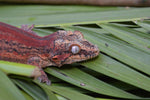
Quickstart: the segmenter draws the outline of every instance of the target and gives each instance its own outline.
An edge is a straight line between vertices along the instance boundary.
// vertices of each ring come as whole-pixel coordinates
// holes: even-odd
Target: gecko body
[[[0,22],[0,60],[3,60],[13,62],[28,64],[36,66],[40,68],[41,68],[41,73],[42,75],[38,78],[42,81],[40,82],[45,82],[50,85],[50,82],[46,75],[42,69],[43,68],[49,66],[59,66],[59,67],[65,64],[69,64],[93,58],[99,55],[99,50],[97,46],[91,43],[85,39],[84,38],[82,33],[78,31],[70,32],[72,31],[58,31],[46,36],[42,37],[39,36],[35,34],[32,30],[33,26],[32,26],[28,28],[24,25],[21,29],[5,23]]]

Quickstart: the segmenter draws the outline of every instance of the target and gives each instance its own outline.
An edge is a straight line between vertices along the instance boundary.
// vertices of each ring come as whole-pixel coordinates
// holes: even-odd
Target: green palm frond
[[[0,69],[4,68],[0,73],[1,80],[0,89],[0,99],[4,100],[8,99],[11,100],[21,100],[25,99],[30,100],[73,100],[106,100],[127,99],[149,99],[150,95],[150,76],[149,78],[150,70],[150,19],[149,21],[150,13],[149,14],[150,8],[135,8],[113,7],[103,7],[81,6],[50,6],[28,5],[0,5],[0,21],[5,22],[12,25],[19,26],[23,24],[35,24],[36,28],[33,30],[41,36],[47,35],[55,31],[60,30],[72,30],[70,31],[78,30],[83,33],[85,38],[98,46],[100,50],[100,53],[98,57],[84,62],[69,65],[65,65],[60,68],[53,67],[49,67],[45,69],[48,75],[52,82],[52,86],[48,86],[30,78],[25,77],[17,75],[12,75],[6,76],[2,71],[6,72],[7,74],[7,70],[12,71],[7,68],[13,69],[15,65],[17,67],[26,66],[19,64],[15,63],[11,63],[0,61]],[[144,94],[139,93],[142,91]],[[21,71],[23,69],[17,69]],[[16,72],[12,72],[13,74]]]

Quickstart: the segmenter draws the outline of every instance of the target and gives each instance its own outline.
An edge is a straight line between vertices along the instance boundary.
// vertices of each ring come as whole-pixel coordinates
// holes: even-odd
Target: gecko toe
[[[51,81],[49,80],[47,80],[46,83],[47,85],[51,85]]]
[[[47,75],[40,75],[42,76],[38,77],[39,82],[46,83],[47,85],[51,85],[51,81],[48,79]]]
[[[40,77],[38,77],[39,82],[41,83],[42,82],[42,78]]]

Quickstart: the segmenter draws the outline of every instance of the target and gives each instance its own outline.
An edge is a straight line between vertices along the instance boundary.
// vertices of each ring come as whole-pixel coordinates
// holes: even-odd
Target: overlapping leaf
[[[123,21],[129,21],[144,18],[148,18],[146,17],[150,16],[150,13],[148,13],[150,8],[136,8],[124,9],[118,8],[110,9],[106,8],[106,9],[103,8],[93,7],[93,10],[91,7],[87,8],[86,8],[83,6],[76,7],[72,6],[66,7],[62,6],[58,7],[52,6],[54,7],[42,6],[33,6],[4,6],[6,7],[2,6],[0,8],[1,9],[3,10],[0,10],[1,15],[0,20],[1,21],[8,23],[12,25],[32,24],[36,24],[38,26],[55,26],[66,25],[85,24],[91,24],[100,22],[104,22]],[[12,13],[14,14],[12,17]],[[11,13],[11,17],[10,15]]]
[[[133,30],[133,29],[128,28],[112,24],[108,23],[110,24],[97,24],[100,26],[104,29],[112,34],[117,37],[120,38],[125,41],[142,50],[150,54],[150,38],[149,34],[145,34],[141,32]]]
[[[139,98],[131,94],[116,88],[102,81],[98,80],[95,78],[83,72],[76,68],[73,68],[73,66],[70,70],[69,68],[67,69],[62,70],[60,69],[55,69],[51,68],[47,69],[47,72],[52,75],[68,82],[75,85],[88,90],[91,91],[98,93],[107,95],[112,96],[120,97],[124,98],[128,97],[126,98]]]
[[[23,96],[19,90],[11,81],[0,69],[0,100],[25,100],[24,96]]]

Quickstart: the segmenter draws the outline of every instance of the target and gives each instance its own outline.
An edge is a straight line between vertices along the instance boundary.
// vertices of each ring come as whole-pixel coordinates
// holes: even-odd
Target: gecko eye
[[[80,52],[80,46],[76,45],[72,45],[71,48],[71,52],[74,54],[76,54]]]

